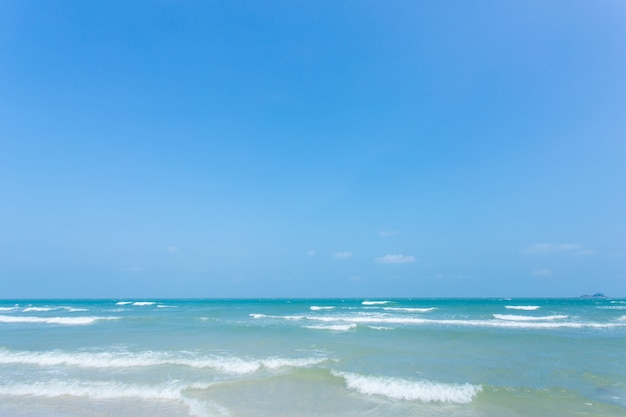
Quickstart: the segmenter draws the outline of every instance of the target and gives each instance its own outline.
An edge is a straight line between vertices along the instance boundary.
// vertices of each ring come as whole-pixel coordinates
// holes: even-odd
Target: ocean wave
[[[166,400],[179,402],[188,408],[190,414],[196,417],[212,417],[216,415],[226,416],[230,414],[222,407],[205,402],[183,396],[186,390],[210,388],[214,384],[208,383],[186,383],[174,381],[156,385],[149,385],[122,383],[115,381],[52,380],[28,384],[4,384],[0,386],[0,395],[11,396],[28,396],[54,398],[70,396],[75,397],[82,397],[99,400],[137,399],[144,400]]]
[[[300,315],[296,316],[275,316],[259,314],[251,314],[250,316],[257,319],[306,320],[337,324],[345,323],[366,324],[384,324],[411,325],[449,326],[482,327],[514,328],[521,329],[590,328],[601,329],[605,328],[624,327],[626,323],[620,323],[610,322],[606,323],[590,322],[558,321],[552,321],[568,316],[545,316],[528,320],[497,319],[493,320],[449,319],[428,319],[411,316],[397,316],[381,314],[371,315],[361,314],[357,315],[311,316]]]
[[[58,309],[58,307],[27,307],[22,310],[24,312],[46,312]]]
[[[596,308],[598,309],[609,310],[626,310],[626,306],[597,306]]]
[[[156,308],[178,308],[178,306],[168,305],[164,305],[160,304],[156,306],[158,307]]]
[[[22,310],[24,312],[46,312],[60,310],[64,310],[70,312],[81,312],[88,311],[88,309],[82,308],[77,308],[66,306],[43,307],[39,307],[31,306],[32,307],[27,307]]]
[[[555,320],[559,320],[568,318],[568,315],[561,315],[539,316],[531,316],[517,315],[513,315],[493,314],[494,318],[502,320],[521,321],[542,321],[546,320],[548,321]]]
[[[36,323],[51,324],[74,325],[85,325],[92,324],[98,321],[105,320],[112,320],[119,319],[119,317],[102,317],[94,316],[72,317],[45,317],[23,316],[12,316],[0,315],[0,323]]]
[[[314,311],[325,310],[330,310],[335,309],[335,306],[311,306],[310,309]]]
[[[135,306],[150,306],[156,304],[155,302],[147,301],[139,301],[131,303],[133,304],[131,305]]]
[[[507,309],[519,310],[532,311],[537,310],[541,308],[540,306],[532,305],[508,305],[504,307]]]
[[[398,307],[383,307],[383,310],[387,311],[408,312],[416,312],[423,313],[433,311],[438,309],[436,307],[422,308],[408,308]]]
[[[390,301],[364,301],[360,304],[369,306],[374,305],[382,305],[390,303]]]
[[[75,352],[51,351],[36,352],[26,351],[13,351],[0,348],[0,364],[12,364],[33,365],[45,367],[54,366],[71,366],[83,368],[122,368],[162,366],[166,365],[183,366],[194,368],[210,368],[223,373],[241,375],[254,373],[262,368],[273,370],[285,367],[299,368],[315,365],[327,361],[326,357],[287,358],[281,357],[271,357],[260,359],[247,359],[231,356],[222,356],[214,355],[204,356],[186,352],[155,352],[151,351],[137,352]]]
[[[344,324],[326,325],[320,325],[316,326],[314,325],[308,326],[304,326],[305,328],[317,330],[343,331],[348,331],[356,328],[357,326],[356,324],[352,323],[348,324]]]
[[[253,314],[249,314],[249,316],[255,319],[274,318],[278,319],[293,320],[301,320],[307,318],[307,316],[299,315],[274,316],[262,314],[252,313]]]
[[[12,311],[17,309],[19,307],[15,306],[13,307],[0,307],[0,311]]]
[[[117,302],[116,305],[122,306],[123,305],[128,305],[134,303],[131,301],[119,301],[121,302]]]
[[[366,395],[378,395],[397,400],[466,404],[470,403],[477,394],[482,391],[482,387],[469,384],[446,384],[427,381],[417,381],[397,378],[376,376],[370,376],[353,373],[341,372],[337,372],[333,371],[333,375],[344,379],[348,388]]]

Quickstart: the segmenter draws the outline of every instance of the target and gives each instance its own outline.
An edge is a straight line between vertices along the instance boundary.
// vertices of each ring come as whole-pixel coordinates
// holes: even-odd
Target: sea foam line
[[[504,307],[507,309],[519,310],[532,311],[537,310],[541,308],[540,306],[532,305],[508,305]]]
[[[408,312],[416,312],[423,313],[433,311],[437,309],[436,307],[422,308],[411,308],[405,307],[407,308],[399,307],[383,307],[383,310],[387,311]]]
[[[37,352],[23,351],[13,351],[0,348],[0,364],[14,364],[44,366],[72,366],[84,368],[122,368],[162,366],[166,365],[183,366],[194,368],[209,368],[228,374],[251,374],[262,368],[273,370],[288,367],[299,368],[311,366],[327,361],[327,357],[314,357],[294,358],[272,357],[261,359],[244,359],[230,356],[219,356],[215,355],[207,356],[196,355],[190,352],[155,352],[151,351],[137,352],[78,352],[50,351]]]
[[[504,320],[500,319],[492,320],[472,320],[450,319],[427,319],[415,317],[380,315],[326,316],[307,316],[303,315],[289,316],[273,316],[261,314],[249,314],[255,319],[273,319],[318,321],[337,324],[346,322],[360,324],[390,324],[413,325],[434,325],[457,326],[484,327],[539,329],[570,328],[595,328],[599,329],[604,328],[625,327],[626,323],[618,322],[605,323],[589,322],[557,322],[546,320]]]
[[[305,328],[317,330],[341,331],[348,331],[356,328],[358,326],[354,323],[349,323],[351,324],[345,324],[323,325],[318,325],[304,326]]]
[[[366,395],[378,395],[397,400],[465,404],[470,403],[477,394],[482,391],[482,387],[469,384],[446,384],[427,381],[417,381],[398,378],[375,376],[370,376],[354,373],[332,371],[333,375],[344,379],[348,388]]]
[[[75,317],[44,317],[22,316],[14,316],[0,315],[0,323],[37,323],[52,324],[75,325],[86,325],[95,323],[96,321],[107,320],[115,320],[121,318],[112,316],[106,317],[91,316]]]
[[[222,407],[183,396],[185,390],[192,389],[209,389],[214,384],[208,383],[183,383],[176,381],[155,385],[126,384],[114,381],[100,381],[54,380],[45,382],[38,382],[30,384],[5,384],[0,386],[0,395],[13,396],[30,396],[52,398],[69,396],[76,397],[83,397],[100,400],[132,399],[149,400],[166,400],[180,402],[189,409],[190,414],[196,417],[212,417],[216,415],[227,416],[231,413]]]
[[[310,306],[310,310],[314,311],[325,310],[330,310],[335,309],[335,306]]]
[[[565,319],[569,317],[566,315],[561,315],[539,316],[531,316],[517,315],[513,315],[493,314],[494,318],[502,320],[521,321],[547,321]]]
[[[24,312],[46,312],[58,310],[65,310],[69,312],[81,312],[88,311],[88,309],[82,308],[75,308],[66,306],[44,307],[36,307],[30,306],[32,307],[27,307],[22,310]]]
[[[360,304],[365,305],[382,305],[390,303],[390,301],[364,301]]]

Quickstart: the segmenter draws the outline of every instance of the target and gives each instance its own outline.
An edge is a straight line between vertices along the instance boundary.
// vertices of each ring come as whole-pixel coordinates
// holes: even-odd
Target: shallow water
[[[325,300],[0,300],[0,415],[7,416],[258,416],[626,416],[626,300],[528,299],[407,299]]]

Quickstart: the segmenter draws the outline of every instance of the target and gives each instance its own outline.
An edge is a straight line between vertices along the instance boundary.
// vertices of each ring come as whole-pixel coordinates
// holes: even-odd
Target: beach
[[[368,299],[294,299],[172,300],[141,299],[75,300],[5,300],[0,302],[0,416],[196,416],[445,416],[480,417],[513,416],[626,416],[626,299],[396,299],[372,298]]]

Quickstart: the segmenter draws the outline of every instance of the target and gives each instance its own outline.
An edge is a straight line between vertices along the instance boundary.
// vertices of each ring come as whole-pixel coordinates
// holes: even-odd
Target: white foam
[[[348,331],[356,328],[358,324],[352,323],[348,324],[344,324],[324,325],[318,325],[304,326],[305,328],[317,330],[343,331]]]
[[[157,304],[157,308],[178,308],[178,306],[167,305],[163,305],[159,304],[158,306]]]
[[[52,324],[75,325],[86,325],[95,323],[96,321],[105,320],[112,320],[119,319],[119,317],[100,317],[94,316],[72,317],[43,317],[21,316],[12,316],[0,315],[0,323],[37,323]]]
[[[493,314],[494,318],[502,320],[521,321],[544,321],[559,320],[568,318],[568,315],[561,315],[539,316],[533,316],[515,315],[511,315]]]
[[[541,308],[540,306],[530,305],[508,305],[504,307],[507,309],[519,310],[532,311],[537,310]]]
[[[301,320],[309,317],[301,315],[276,316],[261,314],[259,314],[253,313],[249,315],[249,316],[255,319],[272,318],[282,319],[289,320]]]
[[[432,325],[482,327],[515,328],[538,329],[573,328],[604,328],[625,327],[626,323],[607,323],[571,321],[552,321],[562,316],[543,316],[545,319],[533,320],[508,320],[504,319],[488,320],[450,319],[428,319],[412,316],[400,316],[388,315],[383,313],[375,314],[361,314],[355,315],[309,316],[273,316],[258,314],[251,314],[250,316],[256,319],[267,318],[273,319],[318,321],[337,324],[342,322],[362,324],[377,324],[387,325],[391,324],[412,325]],[[551,317],[547,321],[545,317]]]
[[[117,302],[116,305],[128,305],[134,303],[131,301],[119,301],[121,302]]]
[[[360,304],[365,305],[382,305],[390,303],[390,301],[364,301]]]
[[[23,312],[46,312],[54,310],[59,308],[45,307],[27,307],[23,309]]]
[[[69,312],[84,312],[89,311],[89,310],[85,308],[81,308],[65,307],[61,307],[64,309]]]
[[[0,307],[0,311],[11,311],[16,309],[19,307]]]
[[[200,355],[189,352],[155,352],[151,351],[137,352],[80,352],[46,351],[39,352],[25,351],[13,351],[0,348],[0,364],[22,364],[46,367],[53,366],[72,366],[84,368],[119,368],[148,367],[168,365],[183,366],[194,368],[210,368],[223,373],[240,375],[254,373],[263,367],[269,369],[275,369],[283,367],[306,367],[326,361],[325,357],[286,358],[280,357],[273,357],[262,359],[244,359],[232,356],[206,355]]]
[[[197,417],[227,416],[231,414],[225,408],[200,401],[200,400],[184,397],[184,391],[188,389],[208,389],[212,384],[186,384],[176,381],[155,385],[127,384],[114,381],[88,381],[66,380],[53,380],[51,381],[28,384],[6,384],[0,385],[0,395],[15,396],[28,396],[54,398],[69,396],[102,400],[119,399],[164,400],[180,402],[189,409],[190,415]]]
[[[393,327],[381,326],[367,326],[371,329],[376,330],[394,330],[394,328]]]
[[[132,305],[135,306],[148,306],[156,304],[155,302],[143,301],[139,301],[137,302],[133,302]]]
[[[271,369],[275,369],[287,367],[294,368],[303,368],[319,364],[329,360],[324,357],[298,358],[290,358],[274,357],[261,360],[260,363],[266,368]]]
[[[397,400],[465,404],[470,403],[477,394],[482,391],[482,387],[469,384],[449,384],[437,383],[429,381],[417,381],[397,378],[376,376],[368,376],[354,373],[338,372],[333,372],[333,374],[344,379],[348,388],[366,395],[378,395]]]
[[[314,311],[325,310],[331,310],[335,308],[335,306],[311,306],[310,309]]]
[[[423,313],[433,311],[437,309],[436,307],[422,308],[412,308],[392,307],[383,307],[383,310],[387,311],[408,312],[416,312]]]

